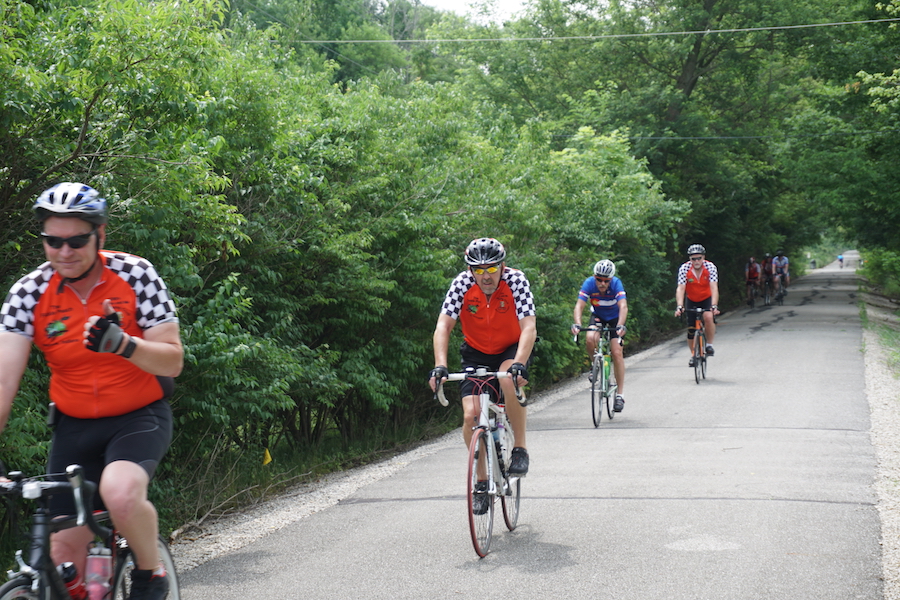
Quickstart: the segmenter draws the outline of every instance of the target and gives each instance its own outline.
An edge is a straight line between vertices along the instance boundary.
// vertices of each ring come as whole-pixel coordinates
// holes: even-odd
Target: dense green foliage
[[[420,438],[456,416],[437,409],[423,381],[431,363],[431,337],[438,308],[469,239],[490,234],[508,245],[510,265],[526,271],[538,302],[538,336],[533,384],[538,388],[578,372],[585,357],[567,335],[576,291],[597,258],[615,259],[629,295],[629,344],[645,343],[675,325],[671,317],[674,271],[688,242],[703,242],[723,273],[723,304],[737,301],[745,257],[782,247],[790,253],[814,242],[830,227],[872,248],[897,249],[896,145],[889,144],[898,114],[897,41],[885,24],[778,32],[761,27],[890,16],[865,5],[766,2],[615,2],[535,0],[522,18],[502,25],[477,23],[410,2],[276,0],[270,2],[91,0],[0,0],[0,143],[5,161],[0,165],[0,283],[7,287],[42,260],[29,207],[38,192],[59,180],[77,180],[96,186],[113,204],[108,246],[145,256],[155,263],[177,299],[187,362],[173,401],[178,432],[154,492],[170,526],[205,515],[250,482],[266,486],[269,475],[258,468],[265,448],[298,472],[332,467],[362,453]],[[39,471],[46,452],[46,368],[35,352],[2,443],[3,460],[27,472]]]

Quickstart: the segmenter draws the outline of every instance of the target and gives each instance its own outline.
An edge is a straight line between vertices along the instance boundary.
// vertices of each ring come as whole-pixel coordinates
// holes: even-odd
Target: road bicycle
[[[706,379],[707,363],[707,356],[706,349],[707,341],[703,317],[703,313],[711,309],[691,308],[685,310],[685,315],[689,326],[691,326],[691,319],[693,319],[692,329],[694,330],[693,359],[693,366],[696,384],[699,384],[701,379]]]
[[[469,447],[469,457],[467,479],[467,506],[471,537],[474,548],[479,557],[487,556],[492,539],[495,499],[500,497],[506,528],[511,531],[515,529],[518,521],[521,495],[521,477],[508,473],[515,436],[508,419],[499,380],[512,376],[507,372],[493,372],[484,367],[468,367],[462,372],[449,374],[446,380],[451,381],[471,380],[475,386],[473,393],[480,405],[480,412]],[[443,406],[447,406],[448,402],[444,394],[442,381],[435,395]],[[525,394],[516,386],[516,394],[522,407],[526,404]]]
[[[776,289],[774,296],[775,300],[779,306],[783,305],[784,297],[786,294],[786,290],[783,279],[785,275],[776,276],[775,291]]]
[[[127,600],[130,596],[131,579],[130,574],[135,567],[135,560],[126,540],[113,528],[107,511],[92,511],[96,484],[84,479],[82,468],[78,465],[70,465],[65,472],[66,480],[50,480],[54,475],[27,478],[20,472],[12,472],[7,476],[11,481],[0,482],[0,495],[34,501],[37,507],[32,515],[28,549],[17,551],[15,557],[19,571],[7,571],[9,581],[0,586],[0,600],[75,600],[67,588],[67,582],[63,579],[64,568],[55,566],[50,554],[50,537],[52,533],[78,526],[87,525],[96,536],[95,544],[103,554],[109,553],[111,558],[110,579],[106,586],[101,582],[101,591],[94,593],[92,587],[87,587],[92,596],[85,596],[83,588],[78,596],[92,600]],[[174,563],[165,541],[159,536],[158,548],[161,561],[167,573],[170,587],[167,599],[180,600],[180,592]],[[49,508],[49,498],[56,494],[74,494],[76,515],[51,518]]]
[[[763,291],[762,296],[764,301],[764,305],[767,306],[771,305],[771,302],[774,294],[773,291],[773,282],[772,277],[766,277],[763,286]]]
[[[592,325],[585,328],[578,327],[580,332],[591,331],[600,331],[600,337],[592,359],[591,373],[590,377],[591,385],[591,395],[592,417],[595,428],[599,426],[604,409],[610,421],[614,418],[614,402],[618,387],[612,366],[611,345],[611,333],[615,331],[615,327]],[[615,338],[621,346],[623,342],[621,338]],[[574,340],[577,346],[579,336],[575,335]]]
[[[753,283],[748,283],[746,287],[747,287],[747,294],[748,298],[747,302],[751,309],[755,307],[756,298],[759,297],[760,293],[759,286]]]

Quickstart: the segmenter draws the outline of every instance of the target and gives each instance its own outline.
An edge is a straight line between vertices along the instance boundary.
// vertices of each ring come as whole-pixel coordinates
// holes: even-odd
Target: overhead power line
[[[565,41],[636,38],[699,35],[711,35],[727,33],[742,33],[802,29],[896,22],[900,21],[899,17],[893,18],[810,24],[761,27],[685,31],[673,32],[657,32],[622,34],[608,34],[577,36],[519,37],[485,38],[429,39],[403,40],[301,40],[296,43],[315,44],[379,44],[386,43],[390,44],[405,43],[456,43],[490,42]]]

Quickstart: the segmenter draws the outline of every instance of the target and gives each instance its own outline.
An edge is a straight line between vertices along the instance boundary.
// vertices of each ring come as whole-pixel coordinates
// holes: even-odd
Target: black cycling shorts
[[[486,354],[470,347],[467,343],[463,342],[460,347],[461,364],[463,369],[467,367],[485,367],[491,371],[499,371],[503,362],[510,360],[514,360],[518,347],[517,343],[512,345],[503,352],[499,354],[493,355]],[[461,397],[465,397],[473,394],[475,385],[472,381],[466,380],[462,380],[459,385]],[[533,352],[526,364],[526,368],[530,368],[533,361]]]
[[[686,297],[685,302],[685,309],[688,310],[696,308],[700,308],[707,310],[712,308],[712,299],[711,297],[699,302],[695,302]],[[687,335],[688,339],[693,339],[695,335],[694,322],[692,317],[689,322]]]
[[[58,413],[52,441],[47,473],[64,473],[67,466],[77,463],[83,467],[86,479],[99,484],[101,474],[106,465],[118,460],[125,460],[139,464],[146,470],[151,479],[171,442],[173,429],[172,411],[167,399],[161,399],[147,406],[124,415],[92,419],[79,419]],[[75,514],[73,497],[69,494],[58,494],[51,498],[50,506],[52,515]],[[104,510],[104,504],[97,493],[94,498],[94,510]],[[65,480],[65,475],[55,478]]]

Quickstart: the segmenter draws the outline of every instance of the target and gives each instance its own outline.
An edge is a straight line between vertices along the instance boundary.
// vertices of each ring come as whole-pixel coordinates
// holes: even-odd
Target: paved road
[[[464,501],[465,451],[461,442],[415,460],[392,475],[365,486],[341,503],[279,530],[231,554],[210,561],[181,575],[185,600],[265,598],[469,598],[476,587],[496,586],[501,597],[521,599],[573,598],[650,599],[881,599],[880,522],[872,489],[876,458],[869,436],[869,410],[865,395],[860,321],[852,270],[831,265],[794,282],[784,306],[739,310],[721,317],[708,379],[696,385],[683,338],[629,359],[626,412],[593,428],[587,387],[532,414],[528,428],[533,467],[525,483],[519,529],[507,533],[499,517],[490,555],[478,560],[469,541]]]

